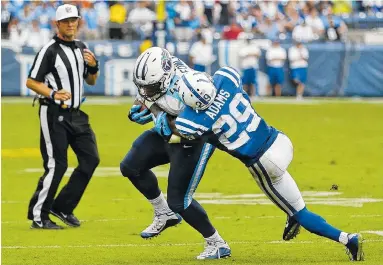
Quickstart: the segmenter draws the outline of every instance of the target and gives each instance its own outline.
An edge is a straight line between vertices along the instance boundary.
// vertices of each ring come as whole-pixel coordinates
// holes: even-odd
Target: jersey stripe
[[[179,122],[189,125],[190,127],[194,127],[195,129],[199,129],[203,131],[207,131],[208,129],[208,128],[202,125],[197,124],[189,120],[182,118],[178,117],[176,120],[176,123]]]
[[[223,69],[232,74],[236,77],[237,80],[241,80],[240,74],[234,69],[230,67],[223,67],[220,69]]]
[[[201,135],[203,134],[199,131],[195,131],[193,130],[178,124],[176,124],[176,126],[177,130],[181,132],[181,133],[186,135],[189,134],[194,134],[192,135],[196,134]]]
[[[236,87],[239,87],[239,84],[237,80],[233,77],[234,76],[226,72],[224,72],[220,70],[219,70],[214,74],[217,74],[228,78],[233,82]]]

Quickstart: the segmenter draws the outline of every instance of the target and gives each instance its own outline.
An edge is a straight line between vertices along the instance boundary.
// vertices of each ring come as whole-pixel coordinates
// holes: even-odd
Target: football
[[[140,105],[141,106],[140,111],[144,111],[142,110],[147,109],[146,105],[140,100],[136,98],[133,104],[136,105]]]

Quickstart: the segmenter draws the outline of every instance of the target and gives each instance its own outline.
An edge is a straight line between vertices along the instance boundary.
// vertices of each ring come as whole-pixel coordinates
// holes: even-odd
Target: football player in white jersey
[[[192,197],[201,179],[208,161],[214,151],[214,147],[200,140],[195,141],[183,140],[177,143],[170,144],[171,135],[161,136],[165,134],[157,122],[153,129],[146,131],[137,138],[132,147],[121,163],[120,167],[122,175],[128,178],[133,184],[153,205],[155,214],[153,223],[140,234],[144,238],[149,238],[157,236],[164,230],[181,222],[182,218],[205,238],[206,245],[204,250],[196,259],[216,259],[231,256],[231,249],[211,223],[205,211],[199,203]],[[157,47],[153,47],[141,54],[137,60],[134,69],[134,81],[138,88],[141,102],[145,102],[148,107],[154,103],[163,110],[157,118],[161,120],[164,114],[176,116],[182,111],[184,105],[173,87],[183,74],[191,70],[183,61],[169,54],[167,50]],[[158,185],[157,179],[151,169],[159,165],[166,164],[170,162],[170,169],[168,178],[167,201],[164,197]],[[154,115],[140,105],[133,105],[129,113],[129,119],[140,124],[144,124],[152,121]]]
[[[290,223],[294,223],[303,226],[307,231],[345,245],[351,261],[362,261],[364,257],[362,245],[363,239],[361,234],[344,232],[327,223],[322,217],[308,210],[297,185],[287,169],[293,158],[293,147],[289,138],[282,132],[268,125],[265,120],[256,113],[251,104],[249,97],[243,89],[239,73],[231,67],[222,67],[211,77],[205,73],[193,72],[185,73],[177,84],[177,90],[181,99],[186,105],[177,118],[167,117],[156,120],[156,123],[161,122],[162,132],[171,132],[189,139],[203,139],[225,152],[238,159],[247,167],[261,189],[281,210],[288,214]]]

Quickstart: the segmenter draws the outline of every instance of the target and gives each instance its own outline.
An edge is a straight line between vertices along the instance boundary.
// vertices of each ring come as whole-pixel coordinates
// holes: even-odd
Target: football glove
[[[152,121],[152,116],[150,112],[147,108],[141,111],[140,112],[141,106],[139,105],[133,105],[129,112],[128,117],[131,121],[135,122],[142,125]]]
[[[166,139],[170,137],[172,134],[171,128],[170,127],[168,123],[167,117],[167,113],[165,112],[160,112],[157,116],[155,122],[155,126],[154,128],[156,132]]]

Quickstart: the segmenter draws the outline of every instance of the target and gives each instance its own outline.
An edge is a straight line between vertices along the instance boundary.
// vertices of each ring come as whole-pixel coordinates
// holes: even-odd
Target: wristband
[[[56,91],[52,90],[50,94],[50,98],[54,100],[54,97],[56,93]]]
[[[87,65],[87,69],[88,73],[93,75],[97,73],[99,70],[99,63],[97,59],[96,62],[96,66],[92,66],[94,67]]]

